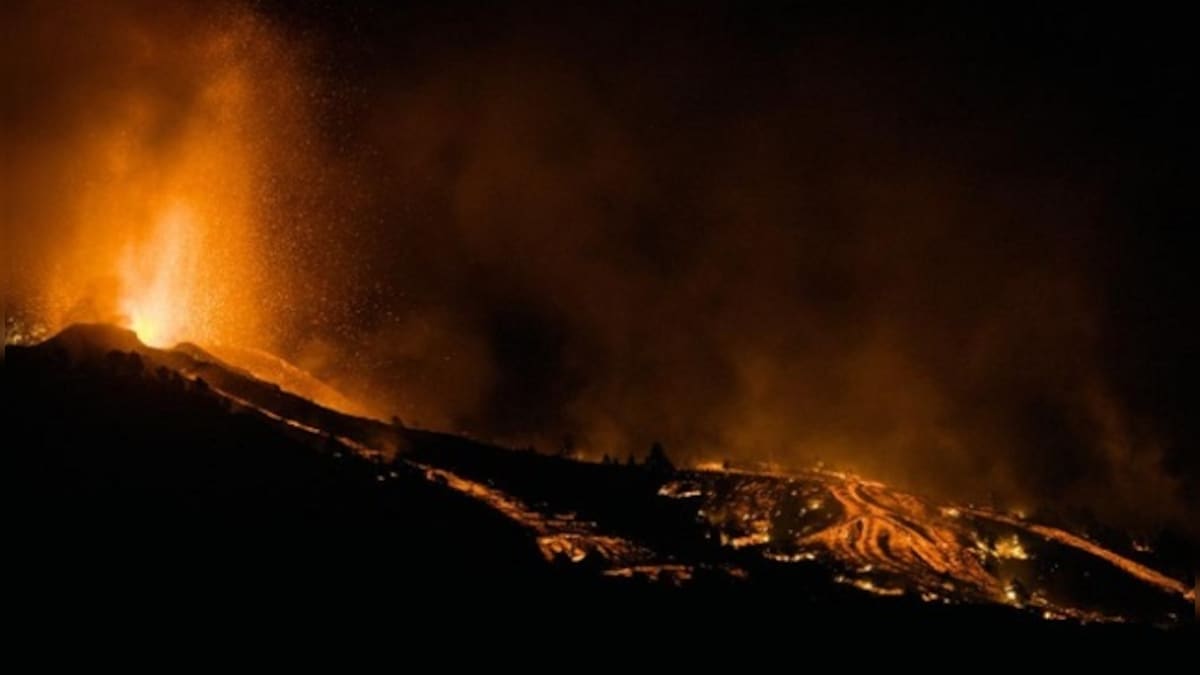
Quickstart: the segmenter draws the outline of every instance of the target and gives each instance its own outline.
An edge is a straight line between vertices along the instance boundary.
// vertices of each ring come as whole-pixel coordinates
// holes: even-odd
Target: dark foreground
[[[874,630],[931,635],[960,632],[1169,640],[1191,635],[1190,622],[1105,624],[1045,620],[1029,612],[988,604],[924,602],[914,597],[880,597],[832,580],[822,565],[776,565],[752,550],[722,545],[718,532],[697,523],[694,504],[661,496],[663,485],[684,476],[664,467],[597,465],[496,448],[467,440],[342,416],[288,395],[222,364],[206,363],[200,350],[150,351],[116,330],[91,327],[35,348],[8,348],[3,371],[6,418],[4,447],[23,464],[17,528],[29,564],[23,585],[47,607],[150,602],[163,611],[186,613],[199,606],[226,612],[330,616],[333,611],[398,611],[418,606],[506,626],[571,631],[573,626],[618,620],[722,635],[726,640],[754,642],[768,635]],[[496,495],[523,495],[515,507]],[[552,514],[570,510],[567,522]]]

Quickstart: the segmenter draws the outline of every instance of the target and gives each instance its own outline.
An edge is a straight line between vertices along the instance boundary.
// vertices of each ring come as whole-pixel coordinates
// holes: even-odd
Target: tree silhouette
[[[646,464],[647,468],[656,473],[669,473],[674,472],[675,468],[673,464],[667,456],[663,445],[656,440],[652,445],[646,460]]]

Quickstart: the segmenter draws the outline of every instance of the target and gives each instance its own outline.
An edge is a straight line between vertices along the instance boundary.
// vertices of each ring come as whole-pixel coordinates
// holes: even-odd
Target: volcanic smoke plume
[[[1128,190],[1150,180],[1136,160],[1161,140],[1107,111],[1117,105],[1056,52],[1036,66],[980,56],[969,41],[915,32],[907,38],[841,17],[799,16],[782,24],[723,7],[676,17],[665,11],[472,10],[414,7],[404,13],[265,5],[130,2],[83,8],[17,3],[5,49],[5,240],[12,271],[5,304],[54,328],[83,319],[128,324],[149,342],[195,341],[272,350],[334,384],[376,414],[552,451],[565,445],[587,456],[640,454],[658,439],[679,459],[737,459],[799,464],[821,459],[916,489],[1015,506],[1089,509],[1117,521],[1157,526],[1195,512],[1195,461],[1169,375],[1181,338],[1161,325],[1180,308],[1157,293],[1178,275],[1169,257],[1151,274],[1139,228]]]

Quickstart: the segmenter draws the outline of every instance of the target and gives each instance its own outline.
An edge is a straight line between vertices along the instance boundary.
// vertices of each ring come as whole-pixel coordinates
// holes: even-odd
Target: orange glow
[[[128,325],[144,343],[157,347],[168,347],[187,337],[190,320],[191,298],[196,290],[192,285],[196,273],[200,251],[191,241],[197,226],[188,212],[180,207],[168,212],[161,220],[154,235],[147,245],[128,249],[120,264],[123,292],[119,306]]]
[[[313,82],[306,68],[306,48],[287,34],[285,28],[249,9],[236,7],[176,7],[174,11],[119,5],[111,10],[80,2],[78,22],[57,21],[47,15],[40,30],[30,31],[29,45],[44,73],[33,79],[53,88],[39,99],[44,109],[11,144],[15,171],[6,171],[6,213],[4,250],[16,250],[14,284],[3,289],[6,301],[11,293],[34,328],[15,331],[22,340],[53,334],[75,323],[112,323],[132,330],[147,345],[166,349],[186,341],[276,384],[331,407],[361,415],[382,413],[349,400],[308,372],[270,354],[294,355],[310,337],[309,329],[344,306],[326,282],[346,283],[347,273],[336,273],[320,205],[330,203],[319,187],[325,170],[314,132]],[[59,56],[58,43],[96,46],[85,61],[77,52]]]
[[[295,149],[308,130],[305,106],[297,100],[306,80],[289,47],[273,27],[249,13],[233,11],[196,24],[169,16],[162,19],[116,13],[94,27],[118,46],[97,68],[100,76],[122,84],[104,91],[105,100],[62,119],[59,146],[21,160],[31,167],[18,230],[30,235],[23,241],[22,294],[50,333],[76,322],[109,322],[130,328],[148,345],[167,348],[183,341],[274,349],[281,340],[293,268],[266,263],[271,253],[289,245],[278,241],[279,209],[272,207],[280,177],[308,165]],[[63,187],[55,192],[34,189],[39,176]]]
[[[850,474],[821,469],[784,474],[744,472],[695,473],[683,484],[665,486],[659,493],[669,496],[684,491],[701,493],[698,514],[718,529],[721,544],[735,548],[762,547],[766,559],[792,564],[827,558],[848,569],[834,580],[877,595],[900,595],[911,591],[926,602],[951,601],[997,602],[1017,607],[1032,606],[1050,612],[1053,618],[1071,617],[1086,621],[1123,620],[1119,615],[1072,605],[1067,599],[1037,591],[1027,596],[1002,570],[1000,560],[1011,570],[1013,562],[1035,558],[1027,547],[1051,542],[1069,547],[1098,559],[1163,592],[1194,601],[1194,592],[1177,580],[1066,531],[1042,525],[985,508],[933,503],[917,496]],[[994,548],[981,541],[980,521],[1002,524],[1013,528],[996,538]]]

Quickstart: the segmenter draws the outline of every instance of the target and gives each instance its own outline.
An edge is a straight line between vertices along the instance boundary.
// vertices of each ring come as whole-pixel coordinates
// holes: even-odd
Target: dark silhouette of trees
[[[663,446],[660,442],[656,441],[652,444],[645,465],[652,473],[671,473],[675,471],[675,467],[668,457]]]

